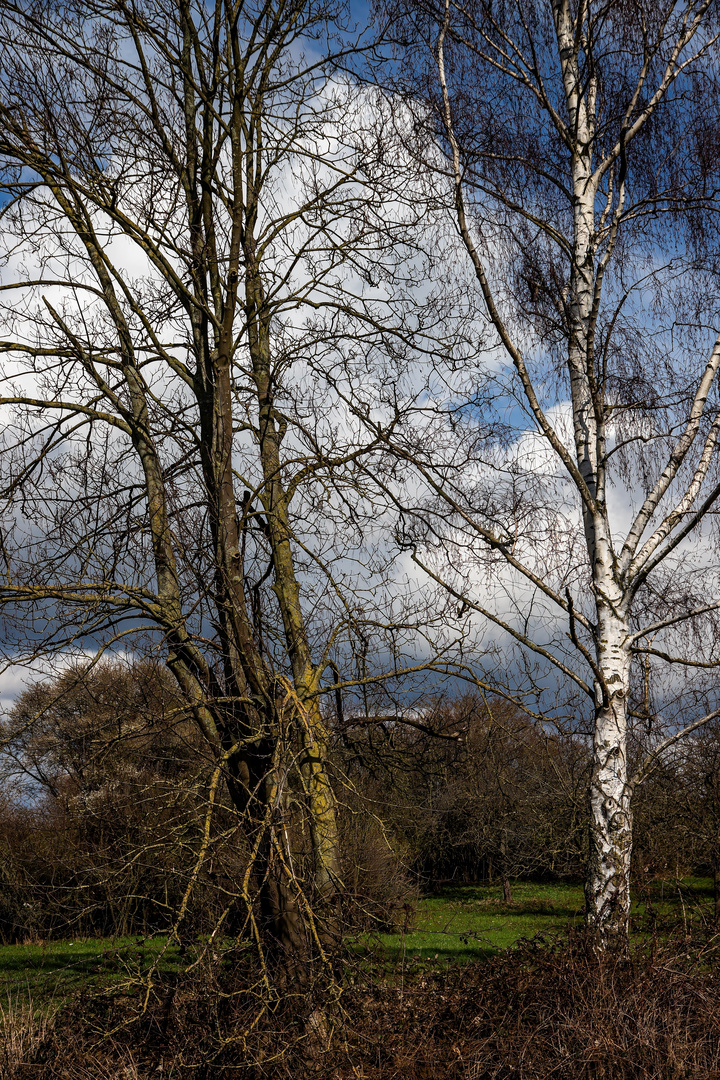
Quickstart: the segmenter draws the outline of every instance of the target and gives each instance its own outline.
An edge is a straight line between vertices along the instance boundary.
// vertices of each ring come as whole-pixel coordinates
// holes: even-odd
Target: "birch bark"
[[[601,598],[598,602],[598,637],[597,656],[602,682],[596,682],[597,705],[595,710],[589,801],[590,805],[589,844],[586,889],[587,916],[590,925],[603,942],[624,941],[627,934],[630,906],[630,865],[632,842],[631,786],[628,772],[627,749],[627,705],[630,686],[630,658],[628,625],[622,614],[622,600],[615,606]]]
[[[421,466],[433,493],[450,507],[458,527],[494,560],[503,559],[568,620],[568,636],[592,677],[575,672],[565,659],[485,602],[473,599],[472,589],[447,583],[452,595],[574,680],[592,702],[593,718],[586,901],[588,923],[605,945],[627,940],[630,907],[631,795],[644,770],[631,777],[628,770],[628,731],[632,660],[642,637],[719,607],[713,600],[638,629],[637,597],[652,572],[687,538],[720,495],[718,481],[707,484],[720,428],[718,409],[709,403],[720,363],[718,339],[687,394],[686,411],[659,439],[655,478],[631,523],[617,529],[626,536],[616,551],[606,494],[608,464],[617,446],[608,449],[608,424],[644,404],[608,391],[608,352],[616,320],[630,292],[620,270],[614,312],[603,312],[605,276],[615,256],[618,234],[637,216],[659,220],[666,207],[654,176],[642,177],[643,162],[633,176],[646,186],[635,207],[627,207],[631,146],[686,70],[700,64],[718,39],[705,2],[667,7],[653,24],[641,10],[627,32],[634,37],[626,69],[608,62],[616,47],[603,38],[607,16],[616,35],[627,16],[612,4],[600,14],[591,1],[548,0],[540,6],[518,2],[500,10],[445,0],[435,47],[442,127],[453,181],[455,219],[493,326],[516,372],[528,411],[574,489],[584,537],[589,595],[572,597],[569,588],[556,588],[517,551],[516,540],[449,490],[440,470]],[[572,448],[541,402],[548,385],[534,382],[514,319],[529,336],[535,326],[515,297],[518,279],[529,281],[525,302],[564,356],[572,422]],[[489,111],[486,130],[470,108],[473,64],[480,73],[475,103],[481,114],[489,98],[513,102],[502,123]],[[508,241],[501,258],[492,256],[493,213]],[[533,193],[528,195],[520,182],[509,192],[503,184],[503,167],[528,179]],[[461,58],[462,84],[453,83],[446,58],[450,48]],[[500,264],[510,249],[527,273]],[[518,119],[517,101],[524,97],[532,120]],[[707,189],[701,184],[686,205],[701,205]],[[717,714],[714,709],[684,729],[691,732]],[[660,753],[683,735],[676,731],[652,752]],[[642,274],[657,252],[643,248]],[[444,575],[416,559],[439,583]],[[541,355],[546,347],[541,336],[532,345]],[[513,295],[505,311],[497,297]],[[493,262],[496,288],[485,263]],[[468,199],[479,212],[471,217]]]
[[[630,687],[630,635],[627,614],[627,597],[617,575],[605,493],[605,408],[598,391],[596,367],[592,349],[594,300],[597,280],[595,249],[598,234],[595,209],[598,177],[594,169],[596,85],[592,74],[583,78],[579,64],[578,26],[573,24],[569,6],[561,0],[553,5],[569,124],[574,136],[571,166],[574,215],[568,305],[568,361],[576,461],[590,497],[581,504],[596,614],[595,655],[596,660],[595,707],[589,803],[589,847],[586,887],[586,905],[589,924],[605,943],[626,936],[630,909],[630,868],[632,829],[627,753],[627,704]]]

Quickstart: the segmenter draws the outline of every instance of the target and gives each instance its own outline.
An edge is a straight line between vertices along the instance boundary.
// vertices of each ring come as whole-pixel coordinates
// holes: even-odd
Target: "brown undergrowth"
[[[720,1080],[720,939],[687,940],[684,936],[661,946],[648,944],[629,957],[598,961],[582,935],[525,942],[487,962],[440,971],[384,974],[353,969],[338,997],[337,984],[320,976],[300,993],[284,992],[274,1004],[248,990],[253,973],[240,962],[195,972],[153,988],[142,1012],[137,994],[79,996],[62,1010],[42,1042],[14,1072],[20,1080],[102,1080],[106,1078],[200,1080],[257,1080],[305,1077],[314,1080],[547,1080],[551,1077],[595,1080]]]

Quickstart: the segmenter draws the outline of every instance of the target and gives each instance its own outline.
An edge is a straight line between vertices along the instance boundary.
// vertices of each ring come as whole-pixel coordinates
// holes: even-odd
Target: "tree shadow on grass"
[[[0,993],[13,996],[41,989],[43,993],[61,994],[98,981],[116,978],[128,973],[130,969],[137,971],[147,966],[154,958],[160,943],[155,943],[155,949],[146,949],[144,941],[120,942],[108,939],[82,942],[57,941],[41,945],[0,946]],[[163,968],[172,968],[177,962],[176,947],[172,947],[164,958]]]
[[[412,946],[403,948],[402,940],[378,942],[372,942],[357,949],[355,954],[362,960],[372,959],[392,968],[403,966],[406,971],[429,967],[436,968],[455,964],[464,965],[492,958],[502,952],[502,948],[492,944],[487,938],[470,933],[462,936],[459,943],[452,940],[456,935],[447,934],[448,941],[441,944],[434,943],[424,946],[414,942]],[[418,931],[414,937],[420,936]]]
[[[518,917],[543,915],[562,920],[572,920],[581,914],[583,905],[581,887],[576,885],[551,887],[556,895],[543,895],[543,885],[535,887],[533,895],[528,896],[526,888],[514,886],[514,899],[512,904],[504,903],[498,887],[458,885],[460,886],[444,886],[426,895],[425,899],[442,901],[463,906],[486,907],[490,910],[501,911],[505,914]]]

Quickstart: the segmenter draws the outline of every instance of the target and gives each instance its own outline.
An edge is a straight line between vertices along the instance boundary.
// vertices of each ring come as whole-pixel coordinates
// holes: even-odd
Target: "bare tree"
[[[57,678],[38,681],[20,695],[2,729],[1,782],[10,799],[3,820],[4,843],[0,860],[4,894],[3,933],[11,937],[73,933],[120,935],[172,930],[205,839],[207,774],[214,767],[202,752],[202,740],[165,665],[126,658],[82,663],[65,669]],[[206,869],[191,891],[179,929],[212,932],[233,886],[232,869],[242,878],[246,853],[238,842],[238,824],[224,799],[213,815],[216,827]]]
[[[589,921],[603,941],[624,940],[628,931],[633,788],[647,768],[631,776],[626,748],[630,723],[649,725],[650,758],[719,713],[711,674],[718,664],[716,617],[720,607],[711,521],[720,491],[717,463],[719,335],[716,264],[717,210],[717,19],[711,0],[649,5],[581,0],[513,0],[506,4],[445,0],[441,3],[382,4],[406,67],[392,82],[414,118],[399,125],[426,170],[446,179],[463,262],[476,284],[481,314],[495,333],[496,351],[474,365],[475,392],[447,396],[432,439],[425,420],[422,439],[395,446],[426,484],[427,503],[402,538],[420,565],[497,636],[543,667],[545,712],[564,681],[588,703],[593,751],[586,900]]]
[[[367,523],[377,533],[384,510],[370,473],[381,471],[379,435],[368,438],[321,374],[324,354],[352,332],[368,351],[383,336],[362,286],[395,239],[382,214],[392,165],[361,136],[363,110],[354,106],[352,84],[330,75],[329,59],[353,46],[338,12],[316,3],[199,4],[182,0],[92,0],[61,9],[4,2],[0,73],[2,127],[5,336],[3,483],[5,502],[2,601],[8,662],[78,647],[93,651],[148,636],[167,661],[214,764],[213,783],[225,776],[252,852],[244,892],[250,931],[277,956],[326,950],[340,883],[335,794],[328,767],[328,732],[319,701],[329,682],[337,692],[420,666],[403,652],[415,618],[411,609],[383,590],[383,545],[364,542]],[[372,667],[387,642],[391,668]],[[309,325],[318,310],[335,329]]]
[[[424,880],[476,881],[498,875],[506,902],[512,902],[510,879],[552,874],[567,876],[576,873],[585,849],[584,810],[589,755],[580,741],[545,732],[511,702],[468,693],[452,700],[437,700],[416,715],[414,726],[385,722],[347,728],[344,751],[350,760],[349,770],[364,798],[371,800],[402,855]]]

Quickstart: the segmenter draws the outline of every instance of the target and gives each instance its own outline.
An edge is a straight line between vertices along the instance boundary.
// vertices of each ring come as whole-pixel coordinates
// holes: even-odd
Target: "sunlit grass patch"
[[[438,894],[422,898],[404,930],[369,936],[360,943],[361,948],[389,962],[417,963],[431,961],[436,964],[463,963],[484,958],[512,945],[520,939],[543,933],[554,933],[582,921],[583,891],[580,884],[516,882],[512,884],[513,904],[504,904],[501,889],[496,885],[446,886]]]
[[[583,921],[584,896],[582,883],[541,883],[524,881],[512,883],[513,904],[505,904],[500,885],[467,885],[445,886],[435,894],[422,898],[403,929],[396,932],[367,935],[356,943],[357,952],[391,964],[444,966],[450,963],[466,963],[486,958],[514,945],[520,940],[541,934],[554,935],[570,927],[579,927]],[[653,882],[643,888],[634,888],[631,929],[638,940],[644,939],[652,930],[666,922],[674,928],[685,919],[689,922],[710,918],[713,897],[712,880],[703,878],[687,878],[680,881]]]
[[[29,995],[37,999],[48,998],[62,998],[80,988],[116,983],[129,976],[137,977],[159,959],[162,971],[180,970],[188,961],[180,956],[178,944],[174,942],[166,948],[167,939],[163,937],[148,938],[126,937],[116,938],[59,940],[45,943],[0,946],[0,1001]]]
[[[436,893],[421,898],[415,910],[408,908],[406,926],[393,933],[365,934],[349,942],[351,951],[368,963],[378,962],[383,968],[424,969],[483,960],[536,935],[554,935],[582,925],[584,900],[582,883],[544,882],[512,882],[513,904],[504,904],[501,885],[447,885]],[[155,963],[161,975],[182,971],[202,953],[204,946],[200,940],[182,950],[165,936],[59,940],[40,944],[0,946],[0,1002],[21,999],[60,1001],[80,989],[122,988],[123,982],[134,983]],[[713,897],[712,879],[688,878],[678,881],[653,882],[634,889],[632,928],[634,941],[648,940],[651,934],[666,936],[686,921],[688,927],[712,917]],[[221,954],[236,942],[216,938],[212,952]]]

